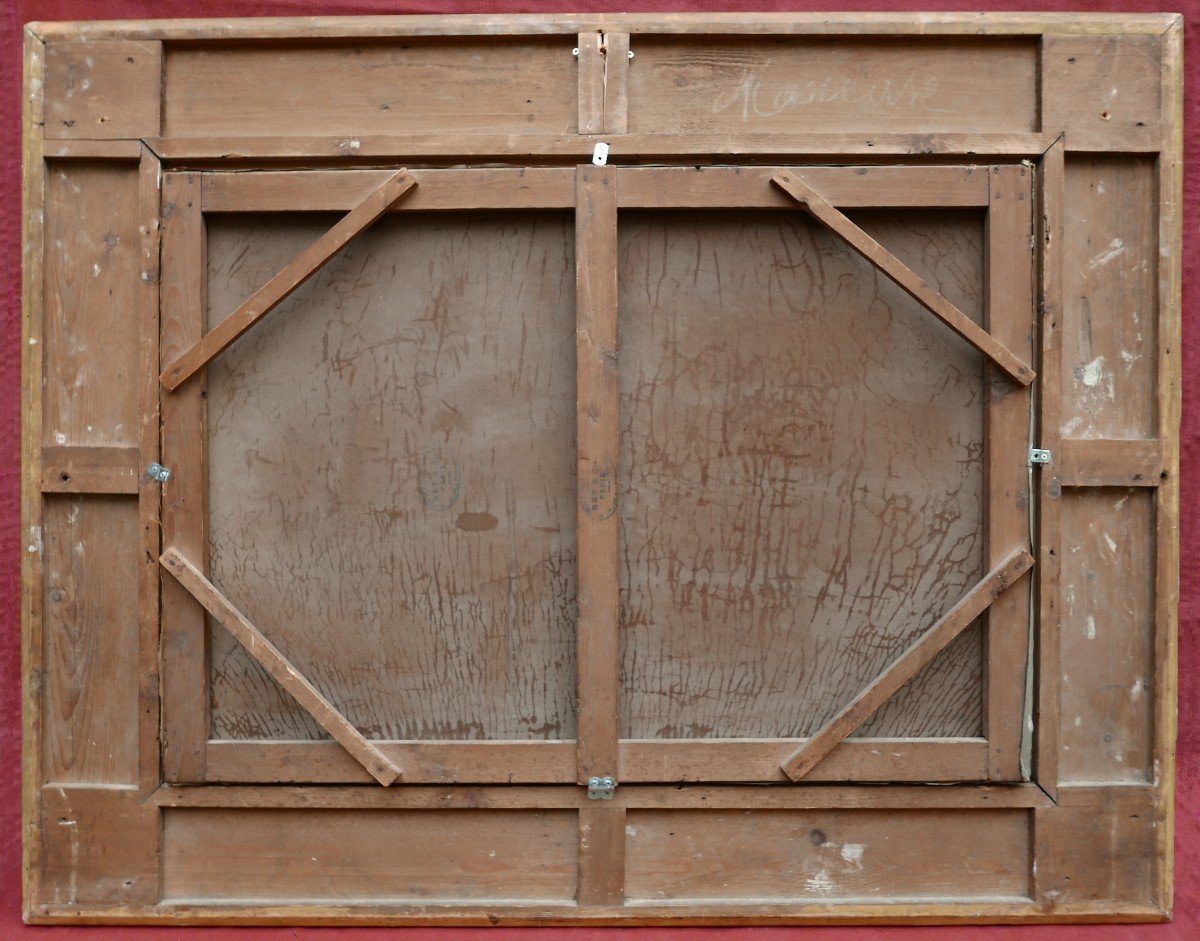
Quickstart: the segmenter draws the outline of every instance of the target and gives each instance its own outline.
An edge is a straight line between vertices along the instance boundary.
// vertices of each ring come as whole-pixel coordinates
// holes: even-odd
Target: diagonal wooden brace
[[[987,357],[1019,384],[1028,386],[1036,376],[1033,369],[926,282],[922,278],[830,203],[795,173],[783,169],[772,177],[772,182],[804,206],[810,214],[843,239],[877,269]]]
[[[416,186],[416,181],[405,169],[401,169],[363,200],[234,311],[167,367],[160,376],[160,381],[168,391],[173,391],[218,355],[316,273],[343,248],[360,235],[398,200]]]
[[[1028,570],[1032,567],[1034,559],[1026,549],[1019,549],[1012,552],[967,593],[953,608],[919,637],[865,689],[782,763],[781,768],[791,780],[798,781],[818,764],[842,741],[858,728],[907,682],[911,679]]]
[[[340,744],[384,787],[398,780],[402,771],[378,747],[365,738],[309,680],[204,576],[202,572],[176,549],[170,548],[160,558],[160,562],[193,597],[220,623],[231,633],[254,659]]]

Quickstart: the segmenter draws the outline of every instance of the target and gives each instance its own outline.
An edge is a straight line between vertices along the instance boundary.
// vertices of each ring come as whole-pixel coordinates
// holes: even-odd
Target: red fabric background
[[[760,11],[1001,10],[1159,12],[1166,2],[1046,0],[900,0],[896,3],[747,0],[692,3],[681,0],[652,0],[644,3],[482,0],[466,3],[370,0],[253,0],[239,3],[227,0],[6,0],[0,30],[0,383],[0,939],[51,941],[74,934],[102,941],[131,937],[138,941],[203,937],[208,941],[242,936],[264,941],[286,938],[338,939],[362,936],[372,929],[335,929],[29,928],[20,921],[20,557],[19,553],[20,313],[20,115],[23,24],[27,21],[387,13],[630,11]],[[1189,288],[1200,262],[1200,239],[1196,230],[1200,178],[1192,173],[1185,183],[1183,325],[1182,573],[1180,616],[1180,712],[1176,922],[1170,925],[1126,926],[888,928],[626,929],[623,937],[660,941],[677,938],[728,937],[761,941],[798,937],[835,941],[889,937],[1012,941],[1019,938],[1044,938],[1050,941],[1169,941],[1200,938],[1200,690],[1200,501],[1196,500],[1200,473],[1200,330],[1196,291]],[[1200,0],[1178,0],[1170,6],[1187,16],[1187,167],[1194,167],[1200,144],[1200,54],[1196,45]],[[408,929],[405,938],[443,941],[468,935],[488,941],[563,937],[582,941],[615,936],[616,929]]]

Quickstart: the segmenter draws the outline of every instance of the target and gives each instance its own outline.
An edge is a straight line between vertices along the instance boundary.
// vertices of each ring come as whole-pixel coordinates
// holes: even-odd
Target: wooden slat
[[[204,611],[173,579],[161,579],[161,648],[162,770],[167,781],[202,781],[204,773],[205,749],[210,719],[207,624]],[[160,360],[155,370],[202,338],[206,308],[206,240],[200,202],[201,187],[199,173],[166,173],[162,182],[162,259],[160,293]],[[161,541],[204,565],[208,551],[207,434],[205,400],[207,377],[203,376],[161,402],[161,456],[174,473],[161,487]]]
[[[604,60],[601,48],[602,36],[598,31],[580,32],[577,38],[578,57],[578,130],[580,134],[597,134],[602,132],[604,116]]]
[[[899,809],[1044,808],[1053,804],[1039,787],[1032,784],[999,786],[959,784],[936,787],[921,785],[880,787],[834,786],[812,787],[690,784],[670,787],[632,785],[619,787],[609,806],[627,809],[666,808],[886,810]],[[578,809],[596,805],[581,788],[570,786],[410,786],[383,791],[355,786],[225,786],[218,788],[163,786],[152,795],[151,802],[157,807],[274,808],[302,807],[316,809],[385,808],[428,809]]]
[[[626,828],[626,807],[614,802],[590,801],[579,809],[579,860],[577,900],[581,906],[619,906],[624,904]]]
[[[618,470],[617,293],[617,177],[615,167],[581,166],[577,172],[576,247],[577,360],[578,620],[577,661],[578,693],[578,783],[585,784],[590,775],[618,775],[618,725],[619,639],[617,474]]]
[[[415,161],[424,158],[496,157],[527,163],[532,159],[556,159],[577,163],[579,158],[590,158],[596,142],[607,138],[598,135],[502,134],[471,133],[467,134],[437,134],[334,136],[285,136],[159,137],[147,142],[154,152],[164,160],[218,161],[225,166],[243,161],[325,158],[344,161],[347,157]],[[949,155],[976,158],[980,155],[1038,157],[1058,135],[1037,133],[1021,134],[946,134],[933,137],[923,134],[629,134],[612,138],[610,163],[625,157],[684,160],[695,156],[728,157],[764,155],[777,159],[843,155],[868,157]]]
[[[629,92],[628,87],[628,74],[630,66],[630,39],[628,33],[616,32],[605,32],[603,46],[605,53],[605,76],[603,132],[607,134],[626,134],[628,129]]]
[[[45,134],[48,139],[135,139],[160,134],[161,83],[163,55],[161,42],[150,40],[108,39],[96,41],[83,40],[51,41],[46,46],[46,74],[47,100],[45,118]]]
[[[1033,233],[1031,170],[1021,164],[990,168],[989,207],[985,225],[986,241],[987,328],[991,336],[1024,361],[1032,361],[1035,314],[1033,258],[1030,246]],[[991,569],[1016,548],[1031,545],[1029,446],[1031,414],[1031,388],[1012,384],[993,364],[987,364],[985,372],[986,405],[985,410],[984,478],[987,503],[984,568]],[[1030,629],[1029,580],[1023,580],[995,601],[988,611],[984,684],[984,728],[990,744],[989,780],[1021,779]]]
[[[923,279],[834,207],[795,173],[785,170],[775,174],[771,180],[799,202],[816,218],[839,235],[868,261],[964,339],[978,349],[1020,384],[1029,385],[1035,376],[1032,368],[986,332],[958,308],[926,283]]]
[[[144,146],[138,139],[116,139],[114,140],[66,140],[46,142],[45,159],[78,160],[94,159],[138,161]]]
[[[135,494],[139,492],[139,453],[137,448],[123,447],[49,446],[42,448],[41,459],[40,490],[49,493],[80,493]]]
[[[1057,793],[1060,708],[1060,641],[1061,619],[1062,487],[1057,464],[1053,463],[1036,474],[1039,493],[1037,520],[1037,606],[1036,635],[1033,778],[1052,797]],[[1039,261],[1041,330],[1039,371],[1043,392],[1038,399],[1039,407],[1037,444],[1055,454],[1061,454],[1061,396],[1053,392],[1061,389],[1063,289],[1064,144],[1061,139],[1049,149],[1039,165],[1040,198]]]
[[[1017,549],[994,568],[959,602],[915,641],[882,673],[780,766],[793,781],[801,778],[868,718],[892,695],[909,680],[967,626],[982,613],[1033,565],[1033,557],[1024,549]]]
[[[159,643],[160,635],[160,577],[157,562],[161,549],[161,485],[143,473],[150,464],[160,460],[160,408],[157,375],[159,367],[160,318],[159,299],[161,242],[160,234],[162,169],[158,160],[144,145],[140,145],[138,210],[140,241],[139,304],[138,449],[137,466],[139,527],[138,568],[138,608],[139,786],[141,795],[146,795],[162,781],[159,743],[160,713]]]
[[[1157,487],[1162,483],[1166,474],[1160,442],[1156,439],[1062,439],[1058,451],[1052,451],[1057,475],[1063,487]]]
[[[316,273],[345,246],[359,235],[386,211],[388,207],[416,185],[416,180],[402,168],[290,263],[239,307],[164,370],[160,378],[166,389],[173,391],[211,360]]]
[[[219,622],[243,645],[247,651],[304,709],[385,787],[400,778],[401,771],[392,761],[362,735],[290,662],[202,573],[177,550],[169,547],[160,559],[163,565],[204,607]]]
[[[805,169],[805,179],[833,205],[844,208],[939,207],[980,207],[988,205],[988,175],[984,169],[971,167],[861,167],[814,167]],[[783,167],[744,167],[623,168],[620,172],[619,208],[757,208],[794,209],[795,199],[769,183],[774,175],[787,170]]]
[[[427,36],[566,35],[587,29],[656,34],[689,33],[835,36],[864,34],[1005,36],[1053,33],[1089,35],[1134,34],[1160,35],[1173,24],[1176,14],[1024,13],[840,13],[822,12],[754,13],[669,13],[561,14],[488,14],[388,16],[346,16],[215,19],[135,20],[36,24],[38,34],[47,38],[120,38],[182,40],[287,39],[302,35],[307,39],[398,38]]]
[[[409,171],[418,184],[406,198],[389,206],[388,212],[408,212],[508,209],[573,209],[575,204],[575,168],[481,168],[477,169],[422,169]],[[392,175],[390,171],[341,169],[305,171],[215,172],[203,174],[203,208],[205,213],[349,211]]]

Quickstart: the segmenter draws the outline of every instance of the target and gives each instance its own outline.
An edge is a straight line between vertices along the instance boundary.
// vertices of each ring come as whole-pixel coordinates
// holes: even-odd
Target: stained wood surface
[[[571,221],[559,214],[388,216],[208,367],[211,580],[370,739],[571,739],[575,731],[574,251]],[[213,218],[208,222],[210,317],[218,317],[329,226],[326,217]],[[322,734],[218,628],[211,632],[214,738],[309,739]]]
[[[46,85],[45,134],[48,139],[126,139],[158,135],[160,128],[162,46],[160,42],[109,39],[100,41],[73,40],[49,42],[45,51]]]
[[[538,131],[561,134],[577,132],[577,63],[572,54],[576,36],[540,39],[416,39],[401,44],[351,43],[291,46],[252,44],[177,46],[165,58],[164,79],[168,92],[163,113],[164,132],[172,136],[219,136],[250,131],[256,136],[311,134],[344,136],[344,156],[355,156],[360,148],[354,145],[362,134],[419,132],[437,134],[476,132],[481,128],[508,134]],[[310,96],[302,108],[295,108],[295,88],[306,86],[319,74],[322,94]]]
[[[1065,223],[1062,431],[1066,438],[1134,438],[1155,436],[1157,319],[1155,264],[1143,262],[1156,254],[1154,168],[1150,159],[1130,156],[1069,157],[1066,162],[1065,199],[1070,208]]]
[[[569,811],[513,810],[491,813],[470,810],[420,811],[366,809],[324,812],[317,826],[306,810],[180,810],[164,812],[163,894],[168,899],[306,900],[336,903],[342,900],[482,901],[570,899],[575,895],[577,852],[575,814]],[[269,828],[270,840],[259,838]]]
[[[1030,839],[1028,814],[1021,811],[962,811],[936,815],[918,811],[841,812],[688,810],[677,811],[631,810],[628,814],[627,893],[630,900],[661,900],[679,905],[689,899],[756,900],[804,898],[809,902],[877,898],[885,885],[888,895],[910,898],[1028,897],[1027,857]],[[919,866],[912,856],[915,846],[921,847]]]
[[[622,696],[623,738],[793,737],[812,733],[927,625],[930,610],[947,611],[982,574],[982,362],[977,354],[831,233],[799,211],[784,215],[671,213],[622,215],[620,269]],[[936,214],[858,213],[854,218],[968,312],[981,316],[982,232],[977,214],[942,211]],[[866,734],[971,735],[980,733],[980,650],[977,632],[928,668]]]
[[[629,68],[629,127],[632,132],[793,132],[800,128],[820,133],[833,126],[845,131],[887,132],[918,125],[930,133],[989,131],[1023,132],[1037,129],[1037,46],[1026,39],[993,42],[983,59],[972,42],[955,39],[915,39],[901,44],[865,38],[830,40],[768,38],[708,40],[636,36],[631,44],[636,56]]]

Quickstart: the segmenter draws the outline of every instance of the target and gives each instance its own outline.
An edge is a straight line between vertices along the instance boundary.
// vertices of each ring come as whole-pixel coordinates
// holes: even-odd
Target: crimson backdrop
[[[651,0],[647,3],[479,0],[466,3],[370,0],[156,0],[6,0],[0,32],[0,941],[54,941],[72,935],[96,941],[132,937],[134,941],[191,938],[219,941],[240,936],[261,941],[298,937],[318,939],[361,937],[373,929],[91,928],[27,928],[20,922],[20,558],[19,554],[20,308],[20,96],[23,24],[30,21],[385,13],[641,11],[757,11],[1002,10],[1152,12],[1173,9],[1186,15],[1186,150],[1189,170],[1200,151],[1200,121],[1195,120],[1200,90],[1200,53],[1192,46],[1200,16],[1200,1],[1108,0],[1104,2],[1027,0],[900,0],[896,2],[823,2],[816,0],[728,0],[724,3]],[[1014,941],[1028,937],[1048,941],[1170,941],[1200,938],[1200,729],[1200,681],[1194,677],[1200,664],[1200,504],[1196,497],[1200,476],[1200,336],[1196,291],[1188,288],[1200,260],[1200,239],[1196,230],[1200,180],[1188,173],[1185,186],[1183,322],[1182,547],[1180,626],[1180,713],[1176,920],[1172,925],[1126,926],[888,928],[626,929],[621,937],[650,941],[720,937],[764,941],[803,936],[821,941],[865,941],[884,937]],[[477,941],[565,938],[584,941],[617,935],[614,929],[417,929],[404,931],[405,939],[446,941],[468,935]]]

